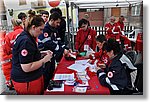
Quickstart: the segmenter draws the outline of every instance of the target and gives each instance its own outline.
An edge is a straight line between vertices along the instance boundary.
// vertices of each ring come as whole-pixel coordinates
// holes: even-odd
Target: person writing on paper
[[[102,85],[108,87],[110,89],[110,93],[113,94],[131,94],[129,90],[128,91],[129,87],[132,87],[131,82],[131,77],[129,73],[129,71],[133,70],[137,70],[136,69],[131,62],[127,56],[123,54],[120,50],[121,50],[120,46],[118,42],[114,40],[109,40],[107,43],[106,48],[107,54],[109,57],[111,63],[109,65],[101,64],[100,66],[96,68],[97,70],[97,75],[101,84]]]
[[[81,19],[79,22],[79,31],[77,33],[75,43],[75,48],[78,52],[82,52],[86,51],[90,48],[94,51],[95,51],[96,45],[96,40],[95,39],[96,35],[96,31],[90,28],[89,25],[89,21],[85,19]]]
[[[97,60],[96,65],[97,63],[97,66],[102,63],[103,63],[107,64],[108,62],[109,57],[106,55],[105,47],[106,43],[105,44],[106,40],[106,39],[104,35],[98,35],[96,38],[96,43],[99,49],[99,52],[97,52],[93,53],[88,56],[85,56],[85,58],[90,58],[90,61],[88,62],[93,63]]]
[[[12,54],[13,54],[12,61],[12,67],[11,76],[14,87],[18,95],[19,94],[25,94],[25,95],[29,94],[33,95],[34,94],[38,95],[39,94],[43,94],[44,90],[43,70],[43,65],[51,60],[52,56],[53,53],[50,50],[46,51],[45,50],[45,55],[42,59],[41,56],[40,51],[39,51],[37,46],[36,39],[42,32],[44,28],[44,20],[39,16],[34,16],[32,17],[27,19],[25,23],[25,28],[23,32],[19,35],[14,43]]]

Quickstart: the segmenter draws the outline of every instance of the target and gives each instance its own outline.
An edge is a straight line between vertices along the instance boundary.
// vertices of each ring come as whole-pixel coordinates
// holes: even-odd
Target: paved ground
[[[6,88],[4,84],[5,80],[4,82],[4,78],[1,68],[1,64],[0,67],[0,93],[2,93],[5,88]]]
[[[17,93],[13,90],[8,90],[8,89],[5,84],[5,81],[4,76],[2,72],[1,65],[0,66],[0,94],[3,95],[15,95]]]

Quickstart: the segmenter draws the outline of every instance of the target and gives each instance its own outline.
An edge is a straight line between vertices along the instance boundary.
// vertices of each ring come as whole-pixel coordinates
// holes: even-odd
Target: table
[[[81,93],[73,92],[73,87],[75,86],[71,86],[65,85],[64,88],[64,92],[55,92],[45,91],[44,94],[47,95],[79,95],[77,94],[84,95],[106,95],[110,94],[110,92],[108,88],[103,86],[100,84],[96,74],[89,74],[90,71],[87,72],[90,78],[89,82],[88,80],[90,88],[85,92],[87,93]],[[75,71],[68,69],[67,67],[74,63],[76,61],[69,61],[67,60],[63,57],[56,69],[55,72],[55,74],[69,74],[74,73],[75,75]],[[77,58],[80,59],[84,59],[82,58]]]

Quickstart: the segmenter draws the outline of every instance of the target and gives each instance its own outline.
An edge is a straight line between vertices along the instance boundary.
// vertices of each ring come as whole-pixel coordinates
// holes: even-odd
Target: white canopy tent
[[[66,9],[69,9],[67,8],[71,7],[71,11],[73,11],[73,9],[93,9],[106,8],[119,7],[124,8],[122,7],[126,7],[138,5],[144,0],[90,0],[92,1],[86,0],[61,0],[66,3]],[[69,46],[71,46],[70,41],[70,39],[72,43],[73,41],[73,46],[74,44],[74,34],[72,34],[73,36],[72,35],[72,40],[70,38],[70,34],[71,32],[69,28],[69,23],[68,24],[68,34]],[[74,15],[73,17],[73,12],[71,12],[72,24],[73,24],[73,23],[74,17],[73,19]],[[67,21],[69,22],[69,13],[67,10]],[[73,25],[72,26],[72,32],[74,32],[74,25]],[[78,13],[75,15],[78,16]],[[78,17],[75,18],[78,19]]]
[[[139,3],[143,1],[144,0],[90,0],[92,1],[86,0],[69,0],[69,2],[73,2],[77,6],[80,8],[103,8],[118,7],[126,7],[130,5],[134,5]]]

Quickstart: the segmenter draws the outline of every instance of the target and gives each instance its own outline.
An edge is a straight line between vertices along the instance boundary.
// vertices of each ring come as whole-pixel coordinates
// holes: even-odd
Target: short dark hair
[[[54,21],[62,18],[59,14],[60,13],[55,12],[51,14],[49,20],[49,22],[52,18]]]
[[[85,19],[81,19],[80,21],[79,19],[79,28],[81,28],[82,24],[88,24],[89,27],[90,25],[89,21]]]
[[[32,17],[36,15],[36,12],[33,10],[31,9],[28,11],[29,17]]]
[[[115,55],[119,54],[121,51],[120,45],[119,42],[118,42],[114,39],[111,38],[109,39],[108,40],[105,47],[107,52],[111,52],[109,51],[113,50],[114,54]]]
[[[103,43],[101,42],[106,41],[106,39],[104,35],[99,35],[96,37],[96,41]]]
[[[41,11],[40,13],[41,15],[45,14],[49,16],[49,12],[44,10],[45,11]]]
[[[27,17],[27,16],[24,12],[20,12],[18,15],[18,19],[21,19],[22,21],[22,19]]]
[[[51,14],[55,12],[59,13],[60,16],[62,16],[62,12],[60,8],[52,8],[50,11]]]

